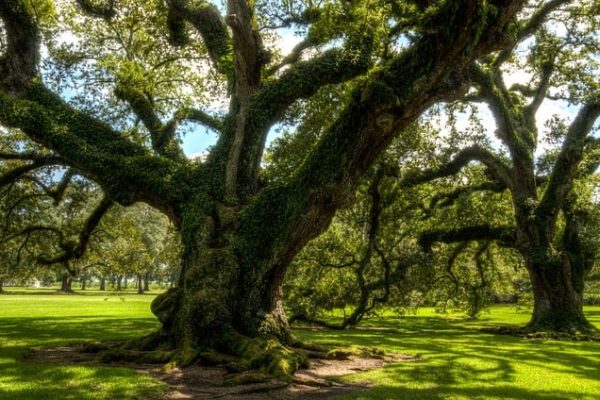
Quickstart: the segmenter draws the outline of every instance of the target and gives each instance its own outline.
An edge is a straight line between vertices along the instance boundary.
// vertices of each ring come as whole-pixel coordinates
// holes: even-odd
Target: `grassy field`
[[[514,308],[506,306],[492,308],[491,312],[474,321],[439,317],[430,309],[420,310],[416,316],[408,316],[404,318],[366,321],[360,329],[338,333],[316,334],[306,331],[300,331],[296,334],[307,341],[324,342],[332,340],[343,343],[373,346],[419,357],[419,361],[399,364],[350,377],[351,380],[376,382],[375,388],[363,393],[344,397],[344,399],[499,399],[560,400],[568,399],[589,400],[600,400],[600,342],[579,342],[526,340],[511,336],[487,334],[477,330],[482,327],[496,326],[500,324],[525,324],[529,318],[529,313],[517,313]],[[600,329],[600,307],[586,307],[586,315]]]
[[[349,379],[375,382],[375,388],[343,398],[348,399],[541,399],[549,400],[568,399],[586,400],[600,399],[600,343],[523,340],[519,338],[481,333],[477,328],[490,325],[527,322],[528,314],[518,314],[511,307],[494,307],[491,313],[474,322],[440,317],[429,310],[422,310],[415,316],[366,321],[361,328],[339,332],[320,332],[296,329],[297,336],[310,341],[370,345],[392,351],[419,356],[419,361],[399,364],[353,376]],[[152,331],[158,325],[148,309],[153,295],[131,295],[111,296],[95,294],[79,295],[0,295],[0,400],[73,399],[160,399],[166,389],[161,383],[123,368],[45,365],[19,361],[31,346],[53,347],[71,343],[94,340],[126,339]],[[600,328],[600,307],[589,307],[586,311],[590,319]]]
[[[127,339],[149,332],[157,328],[158,324],[149,311],[149,304],[154,296],[124,295],[120,296],[92,295],[39,295],[28,294],[24,295],[0,295],[0,400],[39,400],[138,399],[160,399],[165,391],[164,384],[125,368],[92,367],[86,366],[62,366],[27,363],[18,361],[32,346],[51,347],[85,341]]]

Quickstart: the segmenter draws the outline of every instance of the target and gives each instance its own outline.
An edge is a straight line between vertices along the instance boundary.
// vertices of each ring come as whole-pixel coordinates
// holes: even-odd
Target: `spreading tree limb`
[[[492,174],[498,180],[499,184],[509,188],[512,184],[511,169],[501,159],[488,150],[478,145],[473,145],[462,150],[450,161],[438,167],[408,174],[401,180],[402,187],[410,187],[444,177],[453,176],[459,172],[472,161],[478,161],[485,165]]]
[[[502,245],[506,245],[510,247],[514,246],[516,238],[515,228],[511,227],[496,227],[485,225],[477,225],[447,230],[432,230],[424,232],[419,239],[420,246],[426,251],[431,251],[432,244],[436,242],[451,243],[471,241],[482,240],[492,240],[497,242]]]
[[[205,1],[173,0],[166,0],[166,2],[172,12],[169,25],[172,38],[177,38],[176,42],[181,42],[185,35],[183,31],[185,27],[180,21],[186,21],[192,25],[201,35],[206,46],[210,57],[217,70],[228,75],[232,74],[233,68],[231,56],[232,52],[231,41],[225,22],[216,7]]]
[[[579,164],[583,159],[587,136],[593,128],[595,122],[600,115],[600,104],[585,104],[579,111],[576,117],[569,127],[566,137],[563,143],[558,157],[555,163],[545,191],[537,209],[537,216],[542,221],[553,224],[557,214],[571,190],[572,182],[576,175]]]
[[[54,256],[46,257],[40,257],[39,260],[42,264],[55,264],[68,262],[69,260],[81,258],[85,252],[90,239],[95,229],[113,204],[113,201],[107,197],[104,197],[89,216],[85,222],[83,228],[79,234],[79,239],[77,244],[64,240],[64,235],[61,236],[61,241],[60,246],[63,251],[62,253]]]
[[[26,174],[42,167],[57,165],[65,165],[65,161],[63,158],[55,156],[46,156],[44,157],[39,157],[35,159],[30,163],[19,166],[12,169],[6,172],[0,176],[0,187],[9,184],[13,183],[26,175]]]

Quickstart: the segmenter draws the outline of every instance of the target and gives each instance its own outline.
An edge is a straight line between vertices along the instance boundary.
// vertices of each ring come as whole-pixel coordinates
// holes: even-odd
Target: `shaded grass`
[[[132,338],[157,329],[157,322],[148,310],[152,296],[124,296],[125,301],[113,296],[60,296],[50,295],[0,295],[0,400],[78,399],[161,399],[166,389],[162,383],[129,369],[78,365],[68,366],[41,364],[19,361],[31,347],[53,347],[79,342],[102,340],[118,340]]]
[[[478,330],[483,327],[492,327],[504,324],[524,324],[530,318],[528,313],[517,313],[512,307],[494,307],[490,313],[477,320],[444,318],[427,309],[419,311],[418,315],[399,318],[389,317],[364,321],[360,328],[337,332],[312,331],[307,329],[296,329],[294,333],[302,339],[322,343],[335,342],[350,345],[370,346],[420,357],[418,361],[398,364],[345,378],[356,381],[371,381],[375,386],[367,391],[347,395],[342,399],[521,399],[544,400],[572,399],[583,400],[600,399],[600,342],[578,342],[526,340],[511,336],[489,334]],[[0,295],[0,400],[75,399],[109,399],[114,400],[161,399],[166,387],[157,381],[125,368],[113,368],[82,365],[64,366],[19,361],[31,347],[54,347],[72,343],[101,340],[120,340],[140,336],[156,329],[158,325],[148,308],[153,296],[122,295],[110,296],[103,293],[99,295]],[[586,314],[595,325],[600,327],[600,307],[587,307]]]
[[[574,399],[587,400],[600,399],[600,342],[582,342],[527,340],[512,336],[490,334],[479,331],[480,328],[507,324],[522,325],[528,321],[530,313],[517,313],[512,307],[494,307],[491,313],[478,320],[450,319],[434,315],[431,310],[422,310],[418,315],[398,318],[372,319],[364,323],[362,329],[353,329],[338,333],[325,333],[300,330],[296,332],[302,339],[323,342],[334,340],[341,343],[372,346],[420,357],[418,362],[398,364],[346,378],[355,381],[370,381],[375,383],[375,387],[367,391],[346,396],[342,399],[520,399],[545,400]],[[586,315],[596,326],[600,328],[600,307],[587,307]]]

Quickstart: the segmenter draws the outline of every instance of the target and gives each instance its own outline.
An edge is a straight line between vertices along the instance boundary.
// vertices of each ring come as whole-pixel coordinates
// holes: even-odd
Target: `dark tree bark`
[[[4,281],[0,280],[0,293],[3,293],[3,282]]]
[[[105,291],[106,289],[106,280],[104,276],[102,276],[100,277],[99,286],[99,290],[101,291]]]
[[[146,292],[150,290],[149,284],[151,275],[149,274],[151,273],[147,273],[144,275],[143,282],[143,288],[144,292]]]
[[[117,275],[116,278],[116,289],[117,291],[121,291],[122,289],[122,284],[123,276],[121,275]]]
[[[68,273],[67,275],[66,273],[62,275],[61,280],[61,287],[60,292],[67,293],[71,293],[73,292],[72,287],[72,278]]]
[[[0,123],[20,129],[30,138],[56,153],[102,187],[108,199],[126,206],[142,200],[167,214],[182,234],[183,258],[177,286],[156,297],[151,308],[162,323],[162,330],[139,344],[143,350],[173,348],[175,360],[185,365],[214,351],[240,357],[240,365],[264,370],[285,377],[307,362],[304,354],[287,347],[293,343],[284,312],[281,289],[288,264],[307,242],[326,229],[337,209],[350,200],[360,178],[390,143],[434,103],[456,98],[468,88],[464,79],[470,62],[513,43],[513,18],[522,4],[522,0],[491,0],[490,4],[472,0],[446,2],[418,20],[427,24],[409,48],[392,56],[367,75],[376,59],[371,25],[362,23],[362,31],[349,37],[343,46],[324,51],[308,60],[298,59],[270,77],[266,74],[270,56],[263,46],[252,1],[228,0],[226,18],[210,3],[167,0],[170,40],[183,44],[186,25],[198,30],[216,71],[228,79],[230,109],[225,119],[212,118],[200,111],[183,110],[165,124],[151,101],[134,87],[119,85],[116,95],[128,105],[148,132],[149,147],[145,147],[89,115],[71,107],[39,82],[36,67],[39,60],[39,33],[35,17],[23,0],[0,2],[0,16],[5,24],[9,44],[5,58],[0,59]],[[331,122],[294,177],[284,184],[261,187],[259,173],[268,131],[297,100],[313,96],[324,86],[346,82],[363,75],[337,118]],[[187,162],[176,140],[175,128],[182,119],[192,119],[220,132],[219,139],[205,163]],[[116,14],[85,6],[84,11],[107,19]],[[65,252],[65,256],[80,256],[79,252]],[[82,234],[79,247],[84,247],[86,236]]]
[[[137,280],[136,284],[137,290],[137,294],[144,294],[144,287],[143,278],[141,274],[137,274]]]
[[[595,250],[581,240],[581,229],[585,222],[585,215],[570,209],[570,203],[567,198],[563,203],[563,212],[565,216],[565,226],[562,236],[560,246],[556,248],[543,244],[533,249],[526,249],[522,252],[530,256],[526,259],[526,265],[531,278],[534,294],[534,309],[532,318],[526,329],[532,332],[543,331],[574,333],[581,332],[592,332],[596,330],[586,318],[583,311],[583,300],[585,281],[586,277],[593,267],[595,259]]]
[[[593,330],[592,326],[587,320],[583,312],[582,291],[578,290],[583,288],[584,280],[582,275],[576,279],[570,275],[572,269],[569,261],[560,259],[539,263],[531,262],[527,265],[533,287],[534,297],[534,308],[531,320],[527,327],[527,331],[536,332],[587,332]]]

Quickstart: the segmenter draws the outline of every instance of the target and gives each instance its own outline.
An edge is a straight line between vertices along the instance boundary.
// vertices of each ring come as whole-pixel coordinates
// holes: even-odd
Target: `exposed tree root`
[[[82,351],[88,353],[97,353],[97,361],[107,363],[122,361],[146,364],[165,364],[165,370],[177,367],[186,367],[197,362],[204,365],[225,367],[229,372],[238,374],[230,378],[235,384],[265,382],[274,378],[290,382],[295,371],[299,369],[308,367],[308,354],[304,350],[285,345],[275,338],[271,337],[261,337],[251,338],[235,333],[229,333],[229,339],[234,339],[218,350],[207,347],[185,345],[179,349],[174,349],[169,343],[160,340],[160,335],[154,334],[132,341],[121,343],[91,343],[83,346]],[[321,355],[326,356],[326,352]]]
[[[198,364],[182,369],[175,367],[168,369],[153,366],[141,360],[152,361],[154,357],[148,357],[146,352],[138,350],[124,350],[125,343],[92,343],[84,345],[51,349],[35,350],[27,357],[29,361],[63,363],[98,363],[99,357],[109,352],[123,358],[138,357],[128,361],[111,359],[111,364],[133,368],[142,373],[146,373],[169,384],[172,390],[167,399],[178,399],[182,398],[207,399],[223,398],[245,400],[265,400],[275,398],[299,400],[318,400],[363,389],[369,384],[341,382],[331,377],[345,375],[380,367],[395,362],[418,360],[413,357],[389,354],[382,358],[364,358],[352,355],[343,360],[333,359],[314,359],[309,362],[308,368],[299,370],[289,379],[280,379],[259,370],[251,370],[233,373],[222,367],[232,360],[238,361],[235,357],[216,352],[201,353]],[[299,342],[295,344],[314,349],[328,349],[330,347]],[[206,360],[211,360],[221,366],[206,366]],[[359,352],[359,348],[354,348],[353,352]]]
[[[228,346],[217,349],[194,347],[195,348],[172,349],[161,334],[155,333],[142,338],[127,342],[91,343],[82,346],[81,352],[97,354],[94,360],[104,363],[121,362],[143,364],[163,364],[162,371],[167,371],[197,363],[201,365],[224,368],[229,374],[222,383],[235,386],[266,383],[276,381],[277,385],[293,383],[308,386],[327,386],[331,384],[326,380],[294,374],[297,370],[309,368],[309,359],[329,360],[378,359],[385,363],[397,360],[391,358],[385,359],[385,353],[377,349],[361,346],[340,347],[339,345],[320,345],[303,342],[292,337],[285,345],[274,337],[261,337],[251,338],[229,331],[229,342]]]

